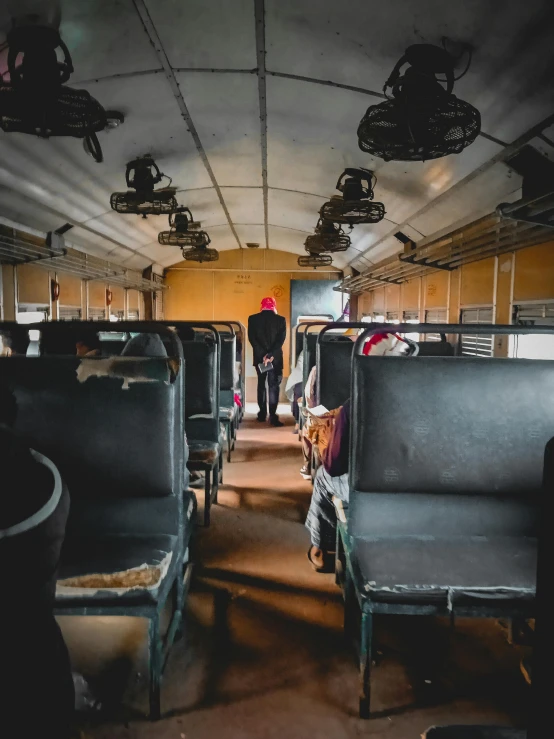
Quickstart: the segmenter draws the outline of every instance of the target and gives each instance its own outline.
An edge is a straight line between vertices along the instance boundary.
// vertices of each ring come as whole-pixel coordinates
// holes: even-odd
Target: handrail
[[[544,335],[554,334],[554,326],[532,326],[489,324],[423,324],[379,324],[378,326],[365,324],[366,330],[357,338],[354,348],[354,354],[361,355],[363,347],[368,337],[377,333],[383,333],[386,329],[386,333],[413,333],[426,334],[433,333],[456,334],[470,333],[475,335],[488,335],[492,334],[501,335],[546,334]]]
[[[29,330],[35,330],[41,332],[41,340],[43,335],[59,335],[64,333],[71,334],[85,330],[110,333],[136,333],[140,334],[154,333],[171,338],[173,356],[183,358],[181,343],[167,323],[158,321],[120,321],[114,322],[106,320],[98,321],[87,320],[85,321],[51,321],[26,324],[14,324]],[[4,324],[0,323],[0,327]]]
[[[326,325],[319,334],[317,342],[320,345],[323,335],[327,332],[334,329],[342,328],[346,331],[351,328],[358,329],[365,329],[368,327],[368,323],[364,322],[351,322],[347,323],[343,322],[335,322]],[[391,328],[396,328],[397,324],[377,323],[373,323],[369,326],[375,327],[375,329],[381,329],[384,327]],[[375,330],[375,334],[379,331]]]

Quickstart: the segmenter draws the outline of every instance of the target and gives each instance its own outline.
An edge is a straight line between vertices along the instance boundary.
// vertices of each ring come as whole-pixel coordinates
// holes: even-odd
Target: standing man
[[[258,422],[265,422],[269,405],[269,421],[272,426],[279,427],[284,425],[276,414],[283,371],[283,353],[282,348],[285,341],[287,328],[285,318],[277,315],[276,300],[272,297],[265,297],[261,303],[261,311],[249,317],[248,322],[248,337],[253,349],[253,361],[258,377],[258,387],[257,392],[259,411],[257,418]],[[261,371],[259,365],[266,366],[270,364],[272,368],[266,371]]]

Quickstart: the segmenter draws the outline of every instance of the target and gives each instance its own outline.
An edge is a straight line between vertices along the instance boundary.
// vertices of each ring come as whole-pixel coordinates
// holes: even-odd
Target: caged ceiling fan
[[[331,255],[324,255],[310,254],[306,256],[300,256],[298,259],[298,265],[301,267],[313,267],[314,269],[318,267],[329,266],[333,264]]]
[[[102,150],[96,134],[105,129],[119,125],[125,119],[121,113],[107,110],[85,90],[78,90],[65,85],[74,70],[70,53],[59,32],[59,11],[52,15],[23,15],[13,18],[10,29],[7,33],[5,46],[8,50],[6,62],[7,69],[0,76],[0,127],[3,131],[30,134],[45,138],[53,136],[68,136],[83,139],[85,149],[98,163],[103,161]]]
[[[474,142],[480,131],[481,121],[479,111],[470,104],[456,97],[452,92],[456,80],[461,78],[468,70],[471,62],[471,48],[466,46],[468,57],[466,69],[456,79],[454,75],[455,58],[444,48],[428,44],[416,44],[409,47],[394,68],[383,89],[385,93],[390,89],[387,101],[369,107],[358,127],[358,143],[363,151],[388,161],[424,161],[458,153]],[[407,63],[408,68],[401,72]]]
[[[172,246],[177,246],[183,248],[208,246],[210,242],[209,235],[200,228],[201,224],[194,221],[190,209],[185,207],[181,207],[169,216],[170,231],[163,231],[158,234],[158,242],[163,245]]]
[[[186,261],[192,261],[201,263],[206,262],[213,262],[219,260],[219,254],[217,250],[213,248],[209,248],[206,244],[188,249],[182,249],[183,256]]]
[[[350,237],[344,233],[341,226],[330,221],[324,220],[320,218],[315,228],[315,233],[307,237],[305,241],[305,248],[309,255],[320,255],[326,253],[332,253],[346,251],[351,245]]]
[[[110,204],[112,209],[119,213],[142,215],[144,219],[149,215],[168,215],[179,209],[175,196],[176,188],[169,186],[155,190],[154,187],[166,176],[171,186],[171,179],[162,173],[159,169],[151,155],[147,154],[129,162],[126,166],[126,184],[131,189],[125,192],[114,192],[110,198]]]
[[[339,178],[336,187],[342,194],[342,196],[334,196],[322,206],[319,212],[322,219],[339,224],[347,224],[351,228],[357,224],[372,224],[380,222],[386,213],[383,203],[373,201],[376,178],[371,170],[360,168],[347,168]]]

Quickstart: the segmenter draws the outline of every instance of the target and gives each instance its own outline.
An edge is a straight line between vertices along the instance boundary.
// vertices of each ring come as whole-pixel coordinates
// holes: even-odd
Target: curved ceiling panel
[[[441,0],[390,0],[382,4],[356,0],[340,3],[330,0],[189,0],[186,4],[168,0],[62,0],[62,34],[73,56],[75,71],[70,84],[88,90],[104,107],[125,113],[124,125],[99,135],[105,156],[102,165],[92,161],[76,138],[42,140],[26,135],[0,133],[0,206],[5,217],[44,231],[72,222],[71,239],[81,247],[139,267],[158,260],[163,265],[180,261],[180,251],[158,246],[157,232],[167,228],[167,217],[123,216],[110,211],[110,192],[125,190],[125,162],[149,152],[178,189],[178,202],[188,206],[209,232],[215,247],[226,251],[253,240],[264,248],[266,228],[270,247],[303,254],[305,236],[313,230],[321,204],[333,194],[337,179],[346,166],[373,168],[378,178],[374,197],[385,204],[387,218],[378,225],[353,229],[351,250],[336,257],[335,264],[361,264],[400,246],[392,234],[400,228],[413,238],[425,238],[463,219],[471,219],[517,193],[521,180],[501,161],[528,141],[546,156],[552,156],[552,129],[541,139],[539,123],[554,112],[554,93],[550,71],[554,63],[554,45],[550,42],[554,11],[546,0],[509,1],[471,0],[454,6]],[[358,147],[356,129],[368,106],[382,99],[382,86],[407,45],[421,42],[440,43],[442,36],[474,44],[473,66],[456,86],[456,93],[481,109],[484,135],[459,155],[423,163],[384,162],[364,154]],[[42,0],[19,0],[18,8],[38,7]],[[0,71],[5,71],[6,49],[0,52]],[[2,33],[8,25],[5,14],[0,17]],[[521,136],[516,147],[504,146]]]

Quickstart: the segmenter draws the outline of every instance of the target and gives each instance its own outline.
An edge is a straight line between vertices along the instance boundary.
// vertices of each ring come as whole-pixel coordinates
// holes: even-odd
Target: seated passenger
[[[285,391],[288,399],[291,403],[291,408],[292,414],[295,420],[295,425],[293,433],[297,433],[299,428],[299,401],[302,396],[303,361],[303,352],[301,351],[298,356],[295,366],[288,378]]]
[[[15,398],[7,389],[0,387],[0,466],[3,482],[0,492],[0,578],[3,594],[0,616],[0,683],[0,734],[7,737],[48,737],[66,739],[70,736],[74,705],[74,689],[68,652],[53,613],[57,571],[69,507],[69,496],[66,488],[47,466],[41,463],[12,429],[18,412]]]
[[[101,343],[96,331],[92,330],[87,330],[78,335],[76,342],[76,356],[83,358],[86,357],[97,357],[101,355]]]
[[[315,477],[312,498],[305,525],[310,532],[312,545],[307,556],[316,572],[333,572],[333,562],[330,556],[336,549],[336,515],[333,498],[349,503],[348,469],[350,429],[350,398],[340,409],[335,421],[328,446],[322,453],[322,465],[318,470]],[[400,356],[409,352],[409,344],[404,338],[394,334],[381,333],[372,335],[366,343],[363,350],[364,355],[391,356]]]
[[[329,443],[322,456],[322,464],[315,477],[311,503],[305,524],[310,533],[311,541],[308,557],[314,569],[318,572],[332,572],[332,564],[329,555],[335,551],[336,537],[336,514],[332,498],[337,498],[347,503],[349,498],[348,475],[348,466],[350,427],[350,400],[347,400],[338,413]]]
[[[126,344],[121,353],[121,356],[142,357],[159,357],[157,358],[167,357],[167,351],[162,340],[158,334],[152,333],[146,333],[142,334],[138,334],[130,339]]]

